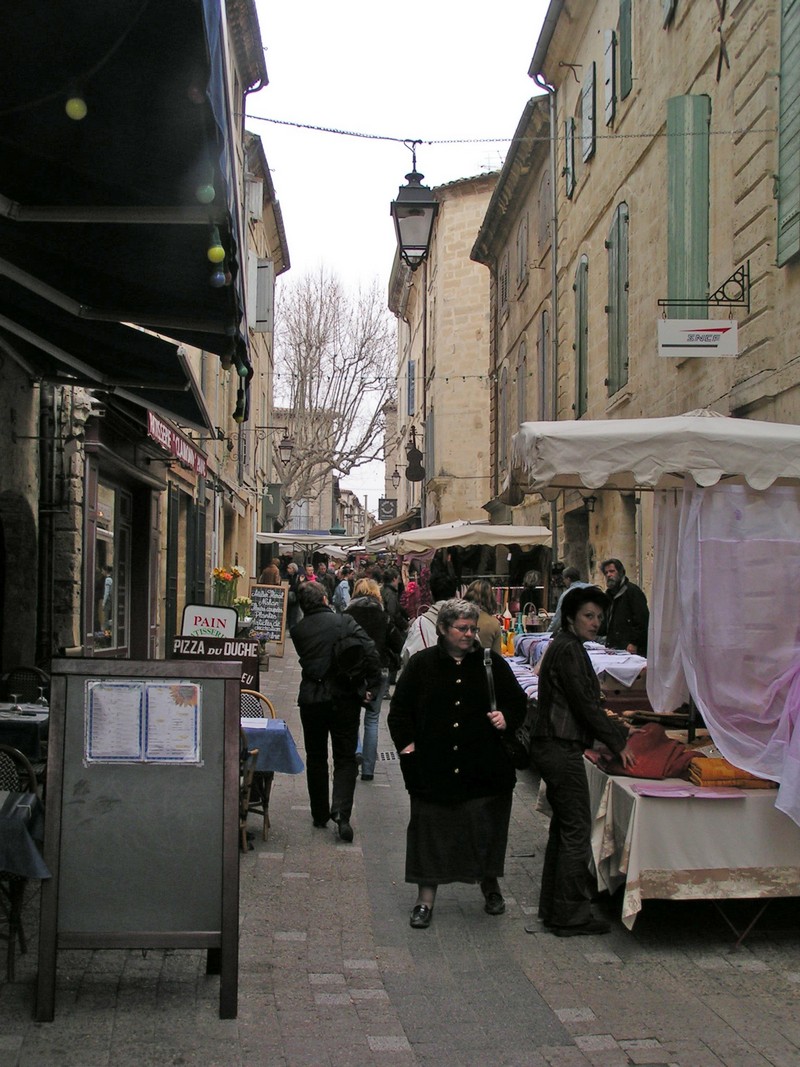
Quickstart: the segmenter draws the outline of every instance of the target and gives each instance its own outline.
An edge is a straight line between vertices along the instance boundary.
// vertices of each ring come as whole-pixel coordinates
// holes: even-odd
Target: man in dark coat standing
[[[607,618],[605,628],[607,647],[622,650],[642,656],[647,656],[647,646],[649,619],[649,609],[645,595],[642,590],[627,578],[624,566],[619,559],[610,558],[601,562],[601,569],[606,581],[607,594],[611,601],[611,605]]]
[[[351,616],[335,614],[329,606],[325,587],[319,582],[307,582],[297,588],[297,598],[305,617],[292,628],[291,636],[299,656],[302,676],[298,698],[306,752],[306,772],[312,817],[315,827],[325,827],[331,818],[337,824],[339,837],[346,842],[353,841],[353,831],[350,823],[357,772],[356,753],[361,703],[377,691],[381,681],[381,662],[373,642]],[[346,686],[331,677],[334,643],[342,635],[353,636],[362,642],[364,653],[363,681]],[[329,736],[333,758],[332,797],[329,793],[328,758],[328,740]]]

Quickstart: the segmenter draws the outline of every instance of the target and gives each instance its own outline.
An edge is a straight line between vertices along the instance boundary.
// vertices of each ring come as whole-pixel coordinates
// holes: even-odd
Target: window
[[[525,284],[528,278],[528,220],[526,216],[520,221],[517,232],[517,242],[516,246],[517,256],[517,287],[520,288]]]
[[[589,66],[581,91],[581,157],[584,162],[589,160],[594,155],[596,146],[595,137],[595,72],[596,66],[593,61]]]
[[[537,240],[538,250],[541,256],[551,243],[551,229],[553,209],[550,169],[548,165],[543,174],[539,184],[538,207],[538,219]]]
[[[606,30],[605,35],[604,64],[604,119],[606,125],[611,125],[614,119],[616,106],[616,33],[612,30]]]
[[[685,95],[667,100],[668,256],[668,300],[703,301],[708,295],[709,224],[709,146],[710,98],[705,95]],[[666,308],[670,318],[703,318],[707,313],[707,307],[678,303]]]
[[[588,256],[582,255],[576,272],[574,285],[575,299],[575,359],[576,389],[574,409],[577,419],[586,413],[588,405]]]
[[[566,119],[565,124],[565,164],[564,168],[565,188],[565,194],[568,199],[572,198],[574,192],[576,179],[575,170],[575,153],[574,149],[575,133],[575,119],[571,117]]]
[[[510,269],[509,258],[509,254],[506,250],[501,260],[498,278],[498,295],[499,309],[501,314],[507,311],[509,295],[509,273]]]
[[[518,425],[526,421],[527,415],[527,393],[528,381],[527,358],[527,345],[524,339],[520,344],[518,352],[517,373],[517,421]]]
[[[619,40],[618,44],[619,64],[620,99],[625,99],[630,93],[632,89],[632,0],[620,0],[618,26]]]
[[[409,359],[407,365],[407,413],[410,418],[413,418],[415,411],[415,367],[416,361]]]
[[[503,366],[500,376],[498,395],[498,462],[501,470],[506,469],[508,456],[508,372],[507,367]]]
[[[550,341],[549,313],[546,309],[541,312],[537,340],[538,393],[538,420],[545,420],[548,416],[549,401],[548,376],[548,360]]]
[[[97,486],[97,499],[94,556],[95,574],[93,628],[95,650],[124,648],[128,642],[130,547],[132,500],[130,493],[100,479]]]
[[[628,381],[628,291],[629,287],[628,268],[628,205],[622,202],[616,209],[606,245],[608,252],[608,378],[607,383],[609,397],[617,392]]]
[[[797,60],[800,48],[800,0],[782,0],[781,21],[780,86],[778,152],[778,212],[777,263],[783,265],[800,252],[800,64]]]

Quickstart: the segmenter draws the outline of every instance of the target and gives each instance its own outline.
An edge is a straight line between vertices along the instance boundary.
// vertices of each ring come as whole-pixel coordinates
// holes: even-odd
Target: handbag
[[[501,740],[506,753],[516,770],[529,769],[531,760],[531,738],[532,710],[529,702],[525,718],[522,724],[513,732],[507,728],[501,732]],[[484,662],[489,690],[491,710],[497,710],[496,696],[491,664],[491,651],[487,647],[484,651]]]

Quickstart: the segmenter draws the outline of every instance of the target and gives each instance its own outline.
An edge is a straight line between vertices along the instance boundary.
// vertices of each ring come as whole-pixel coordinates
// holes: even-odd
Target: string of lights
[[[420,138],[409,138],[322,126],[265,116],[247,115],[247,121],[259,121],[289,127],[340,136],[405,144],[413,143],[430,146],[441,145],[482,144],[499,143],[514,144],[517,140],[529,143],[550,143],[550,135],[526,137],[517,139],[507,137],[439,138],[424,139]],[[679,134],[669,134],[666,130],[632,133],[596,132],[593,136],[594,140],[654,139],[664,137],[676,137],[715,136],[738,137],[755,134],[777,134],[777,127],[754,127],[721,130],[683,131]],[[580,141],[580,134],[576,133],[576,139]]]

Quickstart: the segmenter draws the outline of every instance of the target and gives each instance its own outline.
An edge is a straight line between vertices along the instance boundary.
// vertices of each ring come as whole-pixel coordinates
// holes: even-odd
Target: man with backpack
[[[297,597],[304,616],[290,632],[300,660],[302,675],[298,698],[306,752],[306,772],[312,819],[315,827],[325,827],[331,818],[337,825],[339,838],[348,843],[354,839],[350,821],[357,774],[356,751],[362,701],[371,699],[381,684],[381,662],[374,643],[351,615],[337,615],[330,609],[325,588],[318,582],[307,582],[298,587]],[[329,737],[333,760],[332,795],[329,791],[328,757]]]

